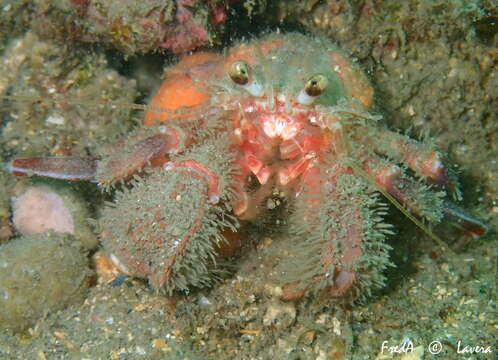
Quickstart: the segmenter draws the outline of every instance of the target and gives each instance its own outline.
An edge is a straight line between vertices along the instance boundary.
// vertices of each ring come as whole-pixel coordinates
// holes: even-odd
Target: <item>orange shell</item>
[[[221,61],[221,56],[214,53],[200,52],[184,58],[179,63],[168,70],[167,75],[161,86],[152,99],[150,106],[171,110],[178,110],[184,107],[191,107],[205,103],[209,99],[210,95],[201,90],[202,80],[213,74],[213,68],[216,69]],[[158,112],[150,110],[145,113],[144,125],[152,125],[164,122],[171,118],[181,118],[181,114],[173,114],[169,112]]]
[[[338,52],[333,51],[328,53],[331,60],[331,65],[336,68],[339,76],[344,84],[349,93],[354,89],[354,93],[347,94],[353,97],[360,101],[363,106],[367,109],[373,104],[373,89],[366,77],[361,70],[353,66],[349,60]]]

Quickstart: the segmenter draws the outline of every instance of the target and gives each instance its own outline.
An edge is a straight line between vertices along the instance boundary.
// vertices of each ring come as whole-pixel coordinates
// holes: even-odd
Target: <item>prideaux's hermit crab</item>
[[[486,230],[483,224],[455,210],[446,197],[459,197],[456,180],[443,164],[441,154],[431,146],[390,130],[379,124],[379,117],[369,113],[373,100],[373,90],[362,71],[329,40],[295,33],[286,34],[274,33],[252,41],[239,43],[222,54],[201,52],[186,57],[168,70],[163,84],[152,100],[142,127],[102,152],[98,158],[16,158],[9,167],[15,175],[31,174],[71,180],[94,180],[105,187],[126,180],[129,184],[116,191],[114,202],[106,206],[100,218],[101,243],[118,267],[127,274],[148,279],[152,287],[170,292],[208,284],[216,277],[218,257],[226,242],[233,242],[241,225],[263,215],[267,209],[265,200],[277,193],[287,200],[291,258],[282,267],[283,299],[295,299],[306,293],[318,291],[333,296],[362,296],[384,283],[383,270],[389,264],[388,247],[383,240],[392,228],[382,221],[387,209],[379,199],[379,191],[429,223],[439,223],[446,217],[456,222],[469,234],[480,237]]]

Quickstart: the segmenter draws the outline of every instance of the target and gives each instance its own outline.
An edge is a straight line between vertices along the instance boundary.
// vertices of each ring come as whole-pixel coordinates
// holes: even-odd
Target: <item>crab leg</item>
[[[15,176],[34,175],[67,180],[93,180],[95,177],[97,166],[99,158],[95,157],[56,157],[50,158],[35,157],[31,158],[19,158],[15,159],[7,166],[7,170],[11,172]]]
[[[365,132],[363,142],[382,155],[387,156],[397,162],[403,163],[422,177],[431,179],[432,182],[445,187],[453,185],[443,164],[440,153],[432,149],[425,144],[421,143],[401,134],[386,130],[380,130]]]
[[[434,223],[438,223],[442,217],[442,197],[444,193],[429,192],[428,186],[420,183],[418,183],[406,176],[401,167],[389,163],[380,159],[371,157],[362,164],[369,175],[373,177],[378,186],[385,190],[397,200],[401,203],[409,208],[412,212],[425,218]]]
[[[380,225],[378,212],[384,210],[375,197],[364,192],[366,185],[363,180],[352,174],[349,168],[336,165],[323,172],[317,167],[311,166],[302,177],[303,187],[296,200],[291,232],[295,234],[295,258],[287,272],[290,281],[283,287],[282,300],[295,300],[301,297],[308,291],[317,291],[323,289],[332,297],[342,296],[351,292],[360,281],[364,272],[377,274],[371,278],[379,277],[379,282],[382,277],[379,272],[387,265],[387,256],[386,249],[382,242],[385,233],[390,232],[385,223]],[[377,268],[369,270],[370,264],[366,259],[371,256],[383,259],[376,262]],[[363,251],[368,248],[368,252]],[[369,275],[365,278],[370,279]]]
[[[448,221],[460,227],[467,233],[477,238],[487,233],[487,227],[480,221],[457,210],[455,206],[447,201],[443,200],[445,194],[441,192],[430,191],[429,187],[405,175],[400,167],[384,162],[380,159],[376,158],[370,158],[364,162],[364,168],[375,180],[378,186],[385,190],[397,200],[406,206],[412,211],[433,223],[438,223],[442,221]]]
[[[227,205],[233,196],[231,192],[232,172],[229,154],[217,152],[223,148],[212,143],[203,145],[189,153],[152,170],[145,181],[139,177],[135,180],[132,188],[124,192],[117,191],[114,204],[104,209],[102,216],[102,244],[114,256],[113,260],[118,266],[132,275],[147,278],[153,287],[157,289],[165,287],[167,292],[180,289],[185,291],[189,285],[198,286],[210,283],[210,273],[216,264],[215,258],[219,252],[234,252],[241,240],[232,234],[238,227],[238,223]]]
[[[171,152],[171,142],[166,134],[159,133],[139,140],[133,143],[133,138],[128,139],[128,144],[120,147],[120,141],[111,147],[107,155],[99,163],[96,178],[99,183],[103,185],[112,184],[121,180],[126,179],[146,166],[149,162],[153,163],[163,159],[165,155]]]
[[[164,126],[156,133],[140,129],[132,136],[118,141],[104,152],[102,158],[98,157],[48,157],[18,158],[13,160],[6,168],[15,176],[30,175],[35,175],[58,179],[71,180],[95,180],[102,185],[111,184],[129,177],[143,168],[148,164],[159,165],[166,161],[165,156],[170,153],[177,152],[182,145],[182,135],[181,130],[174,127]]]
[[[147,126],[140,128],[132,135],[111,146],[102,158],[97,170],[97,180],[100,184],[107,185],[128,178],[149,164],[156,166],[160,166],[167,162],[169,154],[178,154],[187,147],[202,140],[202,138],[210,134],[210,127],[227,114],[219,108],[214,107],[206,110],[195,119],[183,119],[172,124],[160,125],[156,127]]]

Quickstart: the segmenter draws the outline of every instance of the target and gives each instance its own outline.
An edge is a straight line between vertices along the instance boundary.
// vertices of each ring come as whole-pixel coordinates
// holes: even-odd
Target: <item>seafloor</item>
[[[387,220],[396,225],[396,234],[390,240],[392,260],[397,266],[387,272],[387,286],[360,304],[353,305],[310,296],[296,302],[280,302],[278,285],[270,274],[286,251],[285,228],[262,233],[257,226],[233,264],[232,273],[211,288],[168,297],[155,294],[144,281],[129,278],[109,283],[94,280],[84,301],[55,312],[48,308],[32,326],[18,333],[0,332],[0,359],[336,359],[492,359],[497,357],[496,231],[498,227],[498,125],[497,36],[498,8],[490,1],[376,1],[275,1],[231,1],[228,22],[219,30],[220,42],[229,44],[234,37],[249,36],[279,27],[329,36],[360,62],[376,88],[377,110],[393,128],[409,130],[413,137],[429,137],[445,153],[461,180],[464,197],[462,206],[490,226],[490,234],[474,241],[454,230],[444,227],[434,229],[453,251],[448,253],[393,208]],[[86,154],[128,132],[142,116],[123,104],[146,100],[159,84],[163,64],[176,61],[169,53],[124,56],[113,47],[69,41],[65,34],[51,38],[37,26],[31,27],[29,10],[38,16],[50,16],[51,12],[32,8],[27,0],[23,12],[8,1],[0,2],[2,69],[0,76],[1,155],[4,162],[15,156]],[[0,242],[5,243],[18,236],[11,226],[10,195],[26,183],[3,172],[0,177]],[[104,200],[110,200],[91,185],[77,183],[73,189],[84,198],[95,218]],[[398,353],[383,350],[382,344],[414,346]],[[461,353],[465,346],[492,350],[484,354]],[[439,355],[430,354],[441,346]]]

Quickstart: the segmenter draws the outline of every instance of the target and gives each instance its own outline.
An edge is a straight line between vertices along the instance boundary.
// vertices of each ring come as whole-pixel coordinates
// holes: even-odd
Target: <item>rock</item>
[[[0,328],[16,331],[21,331],[32,325],[44,314],[62,309],[69,305],[82,302],[86,295],[89,283],[88,279],[91,274],[86,253],[81,244],[70,235],[52,232],[45,232],[16,238],[8,243],[0,246]]]
[[[68,188],[58,188],[45,185],[30,185],[21,190],[19,195],[12,198],[12,202],[13,214],[12,221],[15,228],[21,235],[28,235],[45,232],[50,230],[61,233],[68,233],[75,236],[86,248],[91,249],[97,246],[97,242],[96,238],[89,227],[87,221],[89,214],[83,201],[79,198]]]

